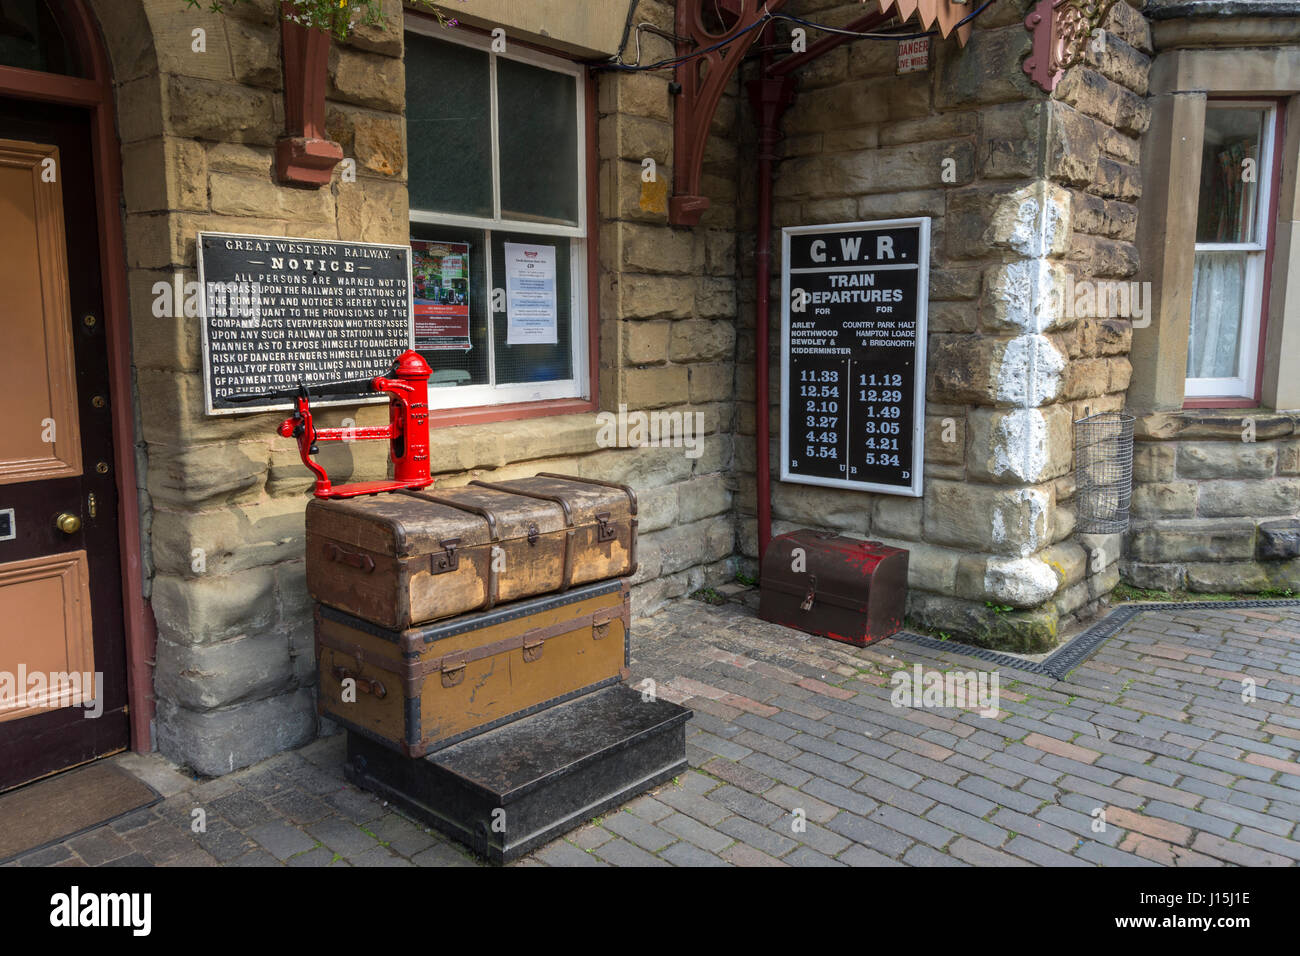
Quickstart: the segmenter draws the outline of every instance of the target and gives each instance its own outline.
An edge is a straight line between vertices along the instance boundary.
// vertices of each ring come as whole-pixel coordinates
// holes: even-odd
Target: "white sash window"
[[[1207,105],[1199,193],[1186,388],[1186,397],[1254,398],[1256,390],[1267,246],[1276,114],[1274,104],[1211,100]]]
[[[492,39],[408,17],[405,51],[408,182],[416,305],[416,347],[431,365],[430,408],[461,408],[589,396],[587,298],[586,121],[582,66],[509,44],[505,53],[491,52]]]

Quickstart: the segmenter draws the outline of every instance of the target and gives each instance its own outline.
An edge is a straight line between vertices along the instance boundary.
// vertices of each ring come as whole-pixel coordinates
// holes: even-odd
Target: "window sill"
[[[571,415],[597,411],[597,405],[592,400],[576,399],[560,399],[454,409],[431,409],[429,419],[431,432],[448,427],[520,420],[541,417]]]
[[[532,421],[542,415],[513,415],[507,420],[467,422],[457,425],[443,424],[430,430],[430,468],[435,477],[452,472],[483,468],[496,468],[531,460],[591,454],[602,449],[598,439],[600,424],[592,403],[581,402],[592,411],[576,414],[561,414],[553,412],[544,420]],[[482,411],[501,411],[501,406]]]
[[[1190,410],[1220,408],[1224,409],[1259,408],[1258,399],[1242,397],[1197,397],[1185,399],[1183,407]]]
[[[1247,418],[1254,422],[1256,440],[1277,439],[1300,433],[1300,411],[1277,411],[1259,408],[1256,403],[1250,403],[1247,413],[1235,408],[1188,408],[1181,411],[1152,413],[1139,416],[1135,422],[1134,437],[1140,441],[1157,441],[1182,439],[1241,440],[1243,423]]]

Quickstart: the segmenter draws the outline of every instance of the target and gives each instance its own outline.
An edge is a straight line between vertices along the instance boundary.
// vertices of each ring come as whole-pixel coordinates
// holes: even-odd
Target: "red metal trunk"
[[[876,542],[844,537],[831,532],[801,530],[774,537],[763,558],[760,616],[767,621],[862,647],[894,634],[902,628],[907,592],[908,552]]]

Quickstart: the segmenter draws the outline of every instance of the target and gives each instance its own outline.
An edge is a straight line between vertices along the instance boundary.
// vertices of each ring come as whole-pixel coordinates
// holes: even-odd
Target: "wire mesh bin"
[[[1118,412],[1104,412],[1074,421],[1076,502],[1077,507],[1076,524],[1078,530],[1087,533],[1114,533],[1127,531],[1132,487],[1133,437],[1135,417]]]

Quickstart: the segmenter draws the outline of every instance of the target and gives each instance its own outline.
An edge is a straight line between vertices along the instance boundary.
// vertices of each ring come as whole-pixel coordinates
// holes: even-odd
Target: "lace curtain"
[[[1197,252],[1195,263],[1187,373],[1188,378],[1232,378],[1238,376],[1238,356],[1246,267],[1246,253]]]

